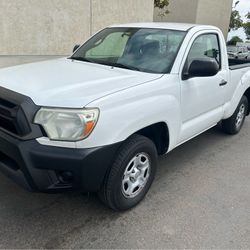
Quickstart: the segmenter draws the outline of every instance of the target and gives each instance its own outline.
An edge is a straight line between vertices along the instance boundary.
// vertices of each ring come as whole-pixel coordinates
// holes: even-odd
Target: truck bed
[[[230,70],[234,70],[248,67],[250,68],[250,60],[245,60],[233,59],[229,59],[229,66]]]

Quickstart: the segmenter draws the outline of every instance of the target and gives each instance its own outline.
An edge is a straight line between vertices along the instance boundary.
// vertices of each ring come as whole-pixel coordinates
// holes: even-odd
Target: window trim
[[[217,39],[219,50],[220,54],[219,52],[220,59],[219,72],[222,70],[222,59],[223,59],[222,55],[221,44],[221,40],[218,33],[216,32],[204,32],[204,33],[197,35],[194,39],[191,45],[190,46],[190,47],[185,59],[185,62],[182,67],[181,73],[182,77],[184,72],[185,71],[188,57],[194,43],[199,37],[206,35],[214,35],[218,38]]]

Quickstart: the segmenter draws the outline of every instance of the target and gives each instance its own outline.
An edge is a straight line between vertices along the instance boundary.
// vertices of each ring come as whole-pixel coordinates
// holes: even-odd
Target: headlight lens
[[[63,109],[45,108],[41,108],[37,113],[35,117],[34,122],[41,125],[44,129],[48,136],[51,140],[70,141],[78,141],[83,139],[87,137],[91,133],[95,126],[98,119],[99,114],[99,110],[95,108],[96,109]]]

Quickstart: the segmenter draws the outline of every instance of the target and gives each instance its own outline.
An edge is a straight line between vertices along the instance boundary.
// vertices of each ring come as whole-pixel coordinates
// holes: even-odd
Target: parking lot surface
[[[101,204],[95,195],[89,195],[72,192],[61,194],[47,194],[31,193],[24,190],[0,173],[0,248],[117,248],[221,248],[227,249],[250,248],[250,116],[246,122],[240,134],[232,137],[222,133],[218,127],[214,128],[176,149],[167,155],[159,158],[159,169],[154,183],[149,193],[141,204],[132,210],[122,213],[113,212]],[[48,59],[44,57],[0,57],[0,67],[8,66],[25,62]]]

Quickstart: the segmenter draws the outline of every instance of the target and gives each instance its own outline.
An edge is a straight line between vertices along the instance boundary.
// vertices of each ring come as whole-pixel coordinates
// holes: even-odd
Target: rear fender
[[[238,105],[242,97],[247,90],[249,87],[250,89],[250,70],[243,75],[235,91],[234,92],[232,99],[226,104],[225,109],[224,119],[231,117],[237,108]]]

